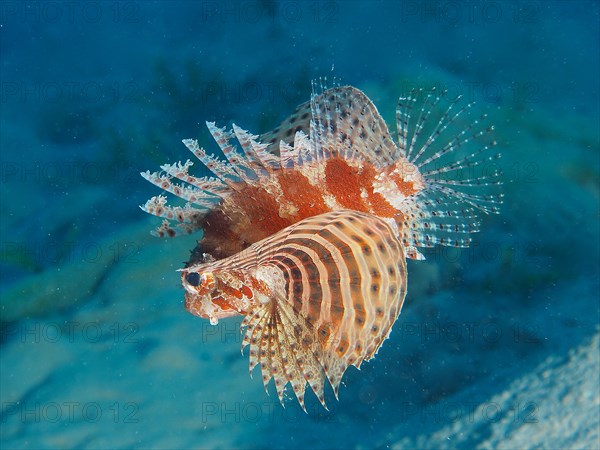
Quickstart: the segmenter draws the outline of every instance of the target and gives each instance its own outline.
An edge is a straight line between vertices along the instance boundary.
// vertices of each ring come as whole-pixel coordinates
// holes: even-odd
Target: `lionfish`
[[[419,249],[439,245],[468,247],[471,234],[479,230],[476,210],[496,214],[501,201],[499,174],[493,161],[499,154],[485,155],[496,143],[486,138],[494,127],[478,129],[479,119],[461,128],[458,121],[471,104],[457,108],[458,101],[441,110],[438,106],[443,95],[426,94],[417,108],[420,93],[400,98],[396,114],[399,141],[396,145],[380,113],[363,92],[349,85],[314,91],[309,102],[304,103],[274,131],[258,137],[234,125],[230,131],[207,121],[207,126],[227,160],[207,154],[195,140],[187,139],[182,142],[216,177],[197,178],[188,172],[193,162],[161,165],[162,172],[142,172],[144,179],[188,202],[183,206],[168,206],[164,196],[155,196],[140,208],[165,220],[154,233],[162,237],[202,230],[202,237],[181,274],[186,310],[215,324],[222,318],[244,315],[241,326],[245,331],[242,348],[250,346],[250,373],[259,364],[266,389],[272,378],[282,405],[286,386],[290,384],[303,410],[307,382],[325,409],[324,388],[328,379],[336,398],[344,371],[374,357],[401,311],[407,287],[406,259],[425,259]],[[476,143],[475,150],[458,159],[454,155],[468,143]],[[443,146],[440,137],[448,135]]]

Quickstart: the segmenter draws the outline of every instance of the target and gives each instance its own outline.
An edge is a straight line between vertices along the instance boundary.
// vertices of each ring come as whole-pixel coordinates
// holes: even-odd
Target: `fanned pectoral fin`
[[[246,329],[243,346],[250,344],[250,371],[260,364],[264,386],[267,390],[269,381],[273,378],[280,402],[284,405],[283,397],[286,385],[290,383],[300,405],[306,411],[304,399],[307,382],[325,409],[324,388],[326,377],[322,363],[323,359],[322,349],[313,328],[301,314],[295,312],[290,304],[284,301],[280,302],[272,301],[246,316],[242,324]]]
[[[243,344],[250,345],[250,370],[260,364],[265,388],[273,377],[281,404],[286,386],[289,381],[302,408],[307,382],[320,401],[325,407],[324,388],[328,379],[337,398],[339,385],[348,366],[360,367],[361,363],[372,358],[388,335],[400,311],[406,291],[406,265],[403,247],[389,224],[375,216],[359,212],[342,210],[306,219],[285,230],[262,241],[255,249],[262,260],[254,273],[261,273],[269,287],[267,303],[258,303],[247,315],[242,325],[247,328]]]

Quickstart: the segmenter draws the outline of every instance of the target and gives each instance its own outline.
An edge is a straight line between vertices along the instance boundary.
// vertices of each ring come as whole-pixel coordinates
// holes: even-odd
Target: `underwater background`
[[[599,3],[591,1],[427,1],[264,1],[0,2],[1,288],[0,446],[4,448],[598,448],[600,444],[599,215],[600,188]],[[218,151],[203,122],[209,120],[223,126],[233,122],[256,134],[269,131],[311,95],[311,81],[325,77],[358,87],[372,99],[395,134],[394,111],[398,97],[415,88],[437,88],[475,103],[477,113],[487,113],[502,156],[504,202],[500,216],[486,216],[474,244],[469,250],[434,249],[426,253],[427,261],[408,262],[408,293],[404,309],[375,360],[345,373],[339,402],[328,400],[329,412],[323,410],[314,396],[308,394],[306,415],[294,401],[280,407],[273,388],[267,396],[259,377],[249,378],[247,354],[240,357],[239,319],[221,320],[216,327],[185,312],[179,272],[198,236],[159,240],[148,233],[160,222],[137,207],[159,191],[140,177],[139,172],[190,157],[180,139],[195,138],[210,152]]]

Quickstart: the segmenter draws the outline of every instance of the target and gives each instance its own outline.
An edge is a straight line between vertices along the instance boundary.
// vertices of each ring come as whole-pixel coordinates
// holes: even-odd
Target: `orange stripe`
[[[354,210],[368,212],[368,209],[362,200],[360,186],[358,180],[357,170],[349,166],[346,161],[338,157],[327,160],[325,168],[326,184],[327,191],[336,198],[341,206]]]
[[[318,187],[313,186],[305,176],[296,170],[285,170],[279,173],[278,178],[279,183],[282,190],[284,199],[291,202],[298,207],[298,211],[294,216],[304,218],[318,215],[328,211],[330,209],[325,205],[321,191]]]

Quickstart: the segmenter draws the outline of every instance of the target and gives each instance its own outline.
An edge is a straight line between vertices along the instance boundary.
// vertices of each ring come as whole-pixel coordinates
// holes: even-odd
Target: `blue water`
[[[497,435],[519,429],[531,435],[529,446],[538,445],[553,427],[540,419],[561,406],[528,399],[510,407],[495,400],[549,359],[561,362],[598,333],[599,315],[599,43],[598,2],[365,2],[306,1],[58,2],[2,2],[0,11],[1,297],[1,448],[231,448],[337,448],[445,446],[469,448],[510,442]],[[239,356],[238,320],[224,321],[215,329],[184,311],[177,272],[194,244],[194,236],[164,242],[147,233],[158,223],[137,207],[158,192],[138,174],[189,157],[180,139],[194,137],[210,151],[217,151],[203,123],[208,120],[223,126],[234,122],[256,134],[270,130],[311,95],[311,79],[334,78],[363,90],[375,103],[393,131],[396,99],[415,87],[440,87],[476,103],[476,113],[487,113],[501,152],[505,200],[501,215],[485,217],[474,248],[463,252],[439,251],[428,254],[428,261],[409,263],[409,291],[404,311],[375,360],[345,374],[339,403],[328,392],[329,413],[311,396],[305,416],[291,400],[284,411],[272,389],[267,397],[258,376],[247,377],[247,356]],[[597,391],[582,394],[582,409],[599,404]],[[481,423],[476,433],[463,426]],[[481,414],[489,406],[500,415]]]

